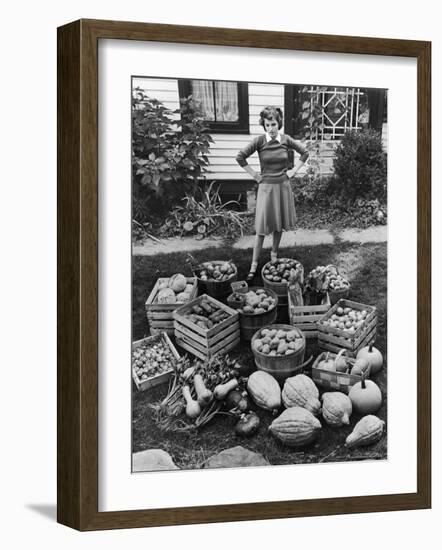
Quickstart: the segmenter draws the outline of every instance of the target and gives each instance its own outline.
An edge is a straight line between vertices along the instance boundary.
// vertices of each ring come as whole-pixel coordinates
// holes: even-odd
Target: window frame
[[[250,134],[249,110],[248,82],[236,82],[238,88],[238,108],[239,120],[235,122],[229,121],[206,121],[209,128],[209,131],[221,134]],[[204,79],[178,79],[178,87],[180,100],[191,95],[191,80],[206,80]],[[214,80],[206,79],[211,82],[216,82],[220,80]]]

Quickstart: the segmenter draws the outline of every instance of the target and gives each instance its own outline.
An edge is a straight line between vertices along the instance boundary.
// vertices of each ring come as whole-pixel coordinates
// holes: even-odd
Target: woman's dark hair
[[[269,120],[274,119],[278,122],[278,129],[281,129],[283,124],[283,115],[282,110],[278,107],[270,106],[266,106],[260,113],[259,123],[264,129],[264,121],[265,119]]]

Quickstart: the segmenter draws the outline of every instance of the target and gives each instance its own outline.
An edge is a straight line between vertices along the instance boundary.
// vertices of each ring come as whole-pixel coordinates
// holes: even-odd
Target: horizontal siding
[[[208,179],[238,180],[245,181],[252,179],[237,163],[235,159],[238,151],[244,147],[255,137],[262,134],[263,130],[259,123],[259,114],[266,105],[273,105],[284,109],[284,85],[250,83],[249,88],[249,118],[250,134],[211,134],[214,141],[211,147],[209,156],[210,164],[210,170],[207,174]],[[133,78],[133,86],[142,88],[151,97],[155,98],[164,103],[167,108],[174,110],[179,108],[178,82],[176,79],[144,78]],[[334,149],[340,142],[324,142],[321,146],[320,172],[327,175],[332,172]],[[260,169],[258,156],[256,152],[247,161],[256,171]],[[384,123],[382,131],[382,139],[385,151],[387,149],[388,137],[388,126]],[[302,167],[300,174],[304,173],[307,167]]]

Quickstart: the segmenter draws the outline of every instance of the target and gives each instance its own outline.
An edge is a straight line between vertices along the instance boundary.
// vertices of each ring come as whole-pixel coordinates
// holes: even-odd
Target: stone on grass
[[[177,470],[179,469],[173,461],[172,457],[165,451],[161,449],[149,449],[144,451],[139,452],[132,454],[132,460],[133,472],[169,470]]]
[[[249,450],[241,446],[237,446],[222,451],[219,453],[210,457],[204,464],[204,468],[223,468],[246,467],[260,466],[269,465],[269,462],[260,454]]]

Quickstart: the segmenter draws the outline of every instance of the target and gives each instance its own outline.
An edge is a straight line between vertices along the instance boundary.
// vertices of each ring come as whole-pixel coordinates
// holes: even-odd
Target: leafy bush
[[[206,132],[207,128],[198,105],[191,96],[181,100],[181,108],[174,111],[168,110],[159,100],[148,97],[139,87],[134,92],[132,102],[132,164],[134,207],[133,217],[141,222],[147,221],[151,212],[169,209],[171,201],[176,203],[186,193],[195,189],[198,181],[205,173],[209,164],[207,154],[213,141],[210,135]]]
[[[339,145],[335,150],[335,156],[333,161],[334,173],[339,184],[342,196],[348,202],[353,203],[357,198],[366,199],[376,199],[385,203],[387,192],[387,158],[382,146],[382,140],[380,134],[373,130],[362,130],[357,132],[353,131],[345,133]]]
[[[188,194],[182,199],[183,205],[175,206],[161,228],[161,234],[164,236],[181,235],[196,235],[201,239],[211,234],[220,235],[228,239],[232,239],[243,234],[244,222],[243,217],[239,213],[229,209],[230,206],[238,205],[237,201],[230,201],[226,203],[222,203],[218,189],[214,187],[216,182],[212,182],[207,186],[201,187],[193,194]]]

